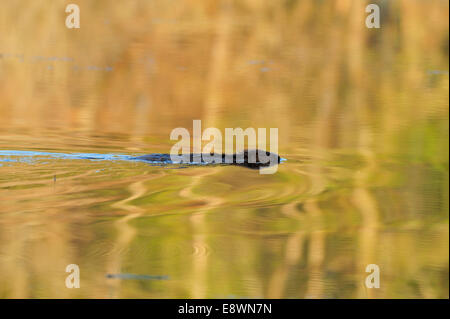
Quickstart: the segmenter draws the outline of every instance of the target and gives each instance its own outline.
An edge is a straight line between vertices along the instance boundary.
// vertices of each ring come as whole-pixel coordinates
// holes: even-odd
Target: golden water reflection
[[[138,0],[123,2],[78,0],[82,17],[80,30],[65,29],[65,1],[21,0],[2,4],[0,15],[0,150],[35,150],[51,152],[135,153],[169,152],[172,142],[168,138],[173,127],[191,128],[193,119],[201,119],[203,127],[279,127],[279,154],[288,159],[273,176],[237,167],[200,167],[177,169],[130,162],[76,160],[0,161],[0,298],[439,298],[448,298],[449,229],[448,224],[448,1],[382,1],[382,28],[366,29],[364,0],[308,1],[151,1]],[[81,267],[81,289],[65,288],[65,266],[74,263]],[[377,264],[381,270],[381,288],[365,288],[366,265]],[[169,280],[127,280],[104,277],[111,273],[169,275]]]

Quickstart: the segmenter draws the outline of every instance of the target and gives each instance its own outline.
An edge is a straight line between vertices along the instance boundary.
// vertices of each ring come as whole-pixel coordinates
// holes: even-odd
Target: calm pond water
[[[66,29],[65,1],[22,0],[2,3],[0,26],[0,298],[449,298],[449,148],[448,1],[381,1],[382,28],[366,29],[363,1],[195,1],[75,1],[81,7],[81,29]],[[170,152],[170,132],[178,126],[191,130],[194,119],[201,119],[203,127],[279,128],[279,154],[287,159],[272,176],[240,167],[199,166],[195,167],[156,166],[141,162],[121,160],[129,155]],[[66,289],[66,265],[77,264],[80,268],[81,288]],[[380,289],[365,288],[366,268],[371,263],[380,267]],[[48,154],[98,154],[99,158],[84,158],[77,155],[48,156]]]

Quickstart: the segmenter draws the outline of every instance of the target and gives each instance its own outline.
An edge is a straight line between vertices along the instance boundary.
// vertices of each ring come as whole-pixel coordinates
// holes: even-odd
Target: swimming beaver
[[[220,164],[241,166],[253,169],[258,169],[262,167],[269,167],[280,163],[281,159],[279,155],[270,152],[257,150],[244,150],[243,152],[231,154],[217,154],[213,153],[207,154],[200,154],[190,153],[190,154],[174,156],[177,159],[173,161],[170,154],[150,154],[133,158],[135,159],[145,161],[171,164],[172,163],[203,164]]]

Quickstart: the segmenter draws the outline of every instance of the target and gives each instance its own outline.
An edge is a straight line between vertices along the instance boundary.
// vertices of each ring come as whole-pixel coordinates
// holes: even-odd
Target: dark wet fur
[[[232,161],[227,162],[226,154],[220,154],[221,163],[215,163],[213,162],[209,164],[214,164],[233,165],[246,167],[252,169],[258,169],[262,167],[268,167],[272,165],[280,163],[281,157],[275,153],[265,152],[267,157],[268,155],[270,157],[267,162],[263,161],[266,159],[259,157],[258,150],[244,150],[243,152],[232,155]],[[173,163],[171,159],[170,154],[150,154],[142,156],[137,157],[134,159],[152,162],[161,162],[169,164]],[[189,163],[198,163],[198,159],[202,163],[206,163],[201,155],[202,154],[195,154],[191,153],[190,156]],[[211,153],[210,156],[214,156],[214,153]]]

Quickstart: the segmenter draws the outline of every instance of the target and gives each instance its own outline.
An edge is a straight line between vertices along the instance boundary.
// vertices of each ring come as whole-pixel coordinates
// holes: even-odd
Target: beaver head
[[[253,169],[257,169],[261,167],[267,167],[275,165],[280,163],[281,159],[279,155],[271,152],[254,149],[250,150],[246,150],[242,151],[243,152],[228,155],[224,154],[222,156],[224,163],[232,164],[242,166]]]

